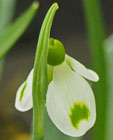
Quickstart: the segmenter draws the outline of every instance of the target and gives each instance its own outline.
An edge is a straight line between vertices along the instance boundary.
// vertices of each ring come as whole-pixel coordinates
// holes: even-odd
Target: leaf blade
[[[106,59],[107,73],[108,90],[107,95],[107,120],[106,131],[106,135],[105,139],[107,140],[111,140],[113,137],[113,107],[112,109],[113,105],[113,34],[105,40],[104,47]]]
[[[38,9],[39,5],[37,2],[34,2],[19,18],[7,28],[0,38],[0,59],[2,59],[8,52],[13,46],[16,42],[21,36],[27,28],[30,23],[32,20]]]
[[[100,79],[99,82],[94,85],[93,86],[96,100],[97,110],[97,117],[98,115],[94,128],[91,130],[93,131],[92,135],[92,139],[95,140],[105,140],[106,126],[106,112],[107,94],[107,88],[108,90],[106,76],[107,75],[106,68],[106,63],[104,49],[105,31],[104,24],[101,13],[101,9],[100,5],[99,0],[83,0],[83,5],[85,16],[87,27],[89,38],[89,46],[91,54],[91,62],[94,69],[98,74]]]

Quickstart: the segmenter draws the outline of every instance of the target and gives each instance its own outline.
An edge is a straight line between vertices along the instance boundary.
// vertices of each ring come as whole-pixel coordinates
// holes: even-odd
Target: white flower
[[[87,68],[76,60],[71,57],[67,55],[65,56],[65,60],[62,64],[53,67],[53,76],[52,80],[49,85],[48,88],[46,99],[46,103],[47,111],[52,121],[57,127],[61,132],[70,136],[77,137],[84,135],[94,124],[96,119],[96,109],[95,100],[92,89],[87,81],[88,80],[93,81],[95,82],[99,80],[99,78],[97,74],[93,71]],[[17,92],[15,106],[17,110],[22,111],[26,111],[32,108],[32,86],[33,70],[32,70],[27,79],[20,87]]]

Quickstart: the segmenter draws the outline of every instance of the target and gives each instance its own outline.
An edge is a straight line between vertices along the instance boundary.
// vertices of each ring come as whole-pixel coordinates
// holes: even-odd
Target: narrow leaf
[[[105,139],[108,140],[112,140],[113,136],[113,35],[112,35],[106,39],[105,44],[105,53],[106,57],[107,69],[107,79],[108,85],[107,100],[107,124],[106,131],[106,135]]]
[[[4,30],[8,27],[12,20],[14,13],[16,4],[16,0],[0,0],[0,36],[4,31]],[[0,60],[0,86],[1,84],[2,78],[2,74],[5,62],[5,59],[1,59],[3,60]]]
[[[1,35],[5,28],[9,26],[9,22],[10,24],[13,18],[15,9],[16,3],[17,0],[0,0],[0,35]]]
[[[34,2],[19,18],[7,28],[0,38],[0,59],[2,59],[8,52],[13,46],[16,42],[21,36],[27,28],[30,23],[31,22],[33,18],[36,13],[39,6],[40,5],[36,2]]]
[[[95,125],[93,130],[92,128],[93,134],[92,132],[93,136],[92,140],[105,140],[106,124],[106,112],[107,94],[107,88],[106,71],[106,64],[104,50],[104,44],[105,34],[103,22],[101,12],[101,8],[99,4],[99,0],[82,0],[85,16],[87,27],[89,38],[89,46],[91,53],[91,61],[93,69],[97,72],[100,78],[99,82],[93,86],[96,100],[97,110],[97,119]]]

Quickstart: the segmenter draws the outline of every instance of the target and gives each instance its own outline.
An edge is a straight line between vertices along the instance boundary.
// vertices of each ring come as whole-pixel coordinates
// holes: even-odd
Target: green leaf
[[[43,118],[45,99],[46,94],[47,90],[48,83],[47,74],[47,60],[48,50],[50,34],[51,27],[55,13],[58,8],[58,7],[57,3],[54,3],[50,8],[46,15],[46,16],[42,25],[41,30],[40,32],[38,41],[36,54],[34,66],[33,83],[32,96],[33,94],[33,140],[38,140],[36,139],[42,140],[44,135],[43,124]]]
[[[0,0],[0,36],[4,31],[7,27],[8,27],[12,20],[14,14],[16,2],[16,0]],[[2,77],[3,69],[5,62],[5,60],[3,59],[1,60],[0,61],[0,83],[1,85]]]
[[[5,31],[3,30],[7,28],[5,27],[8,27],[11,22],[14,15],[15,8],[16,6],[16,1],[18,0],[0,0],[0,35],[3,34],[1,33]]]
[[[33,4],[18,18],[17,19],[15,22],[10,25],[0,37],[0,59],[2,59],[8,52],[13,46],[16,42],[21,36],[27,28],[30,23],[31,22],[33,18],[36,13],[39,6],[40,5],[36,2],[33,2]]]
[[[106,135],[106,140],[112,140],[113,138],[113,35],[112,35],[106,39],[105,44],[105,53],[106,57],[107,69],[107,79],[108,85],[107,100],[107,120]]]
[[[100,78],[99,82],[94,84],[93,86],[96,100],[97,110],[97,119],[95,125],[93,130],[92,128],[93,134],[92,132],[93,136],[92,140],[105,140],[106,126],[106,119],[107,111],[106,113],[107,95],[107,83],[106,74],[107,76],[106,67],[106,63],[104,51],[104,46],[105,34],[103,22],[101,12],[101,8],[99,4],[99,0],[82,0],[85,16],[89,38],[89,46],[91,53],[91,61],[93,69],[97,72]]]

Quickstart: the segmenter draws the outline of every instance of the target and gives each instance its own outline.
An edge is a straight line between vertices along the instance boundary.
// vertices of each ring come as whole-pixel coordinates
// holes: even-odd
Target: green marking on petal
[[[83,102],[77,102],[76,104],[75,102],[73,106],[72,106],[70,115],[69,115],[73,126],[77,129],[78,129],[78,127],[81,121],[86,120],[87,122],[90,115],[90,113],[87,105]]]
[[[21,103],[24,93],[25,89],[27,85],[27,81],[26,81],[21,91],[19,100]]]

